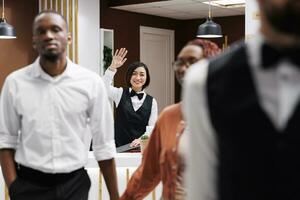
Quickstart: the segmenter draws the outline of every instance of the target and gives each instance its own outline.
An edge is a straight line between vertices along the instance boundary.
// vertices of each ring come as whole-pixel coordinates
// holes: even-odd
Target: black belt
[[[56,173],[52,174],[50,173],[46,173],[27,167],[24,166],[19,164],[17,168],[17,176],[24,180],[35,183],[42,186],[53,186],[58,184],[63,183],[69,180],[75,176],[76,175],[81,173],[85,171],[84,168],[81,168],[76,170],[69,173]]]

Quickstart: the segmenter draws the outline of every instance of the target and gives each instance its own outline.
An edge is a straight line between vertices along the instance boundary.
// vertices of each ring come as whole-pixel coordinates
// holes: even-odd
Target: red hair
[[[212,42],[208,40],[200,39],[193,39],[186,44],[188,45],[192,45],[201,46],[199,47],[203,48],[203,57],[206,58],[212,57],[218,55],[221,51],[221,50],[216,43]]]

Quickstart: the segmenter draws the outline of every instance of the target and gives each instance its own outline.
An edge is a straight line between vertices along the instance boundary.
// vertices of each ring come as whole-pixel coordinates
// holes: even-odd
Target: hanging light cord
[[[2,19],[4,19],[4,0],[2,0]]]

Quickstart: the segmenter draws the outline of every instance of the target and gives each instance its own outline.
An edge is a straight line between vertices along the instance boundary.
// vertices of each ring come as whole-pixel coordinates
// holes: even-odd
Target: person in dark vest
[[[300,89],[300,0],[258,0],[261,17],[261,25],[260,34],[253,39],[230,48],[228,52],[210,60],[203,60],[190,67],[186,77],[184,87],[184,112],[191,132],[187,166],[188,199],[193,200],[295,200],[300,199],[300,105],[299,101]]]
[[[104,74],[103,78],[105,82],[109,98],[114,101],[116,106],[115,129],[115,142],[117,147],[131,143],[131,146],[137,146],[140,144],[139,139],[146,131],[146,127],[149,126],[153,127],[157,118],[157,103],[154,97],[147,94],[144,90],[150,83],[150,76],[148,68],[144,63],[138,61],[131,63],[128,67],[126,74],[126,81],[127,87],[123,88],[123,87],[118,88],[111,85],[113,79],[117,69],[123,65],[126,60],[127,51],[124,47],[119,50],[116,50],[111,64]]]

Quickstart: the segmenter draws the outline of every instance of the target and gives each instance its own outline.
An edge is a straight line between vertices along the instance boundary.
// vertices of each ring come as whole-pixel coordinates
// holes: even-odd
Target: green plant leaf
[[[106,46],[104,46],[103,53],[104,57],[103,59],[104,64],[103,66],[105,71],[110,65],[112,60],[112,49]]]
[[[145,134],[141,136],[140,139],[143,140],[150,138],[149,137],[149,136]]]

